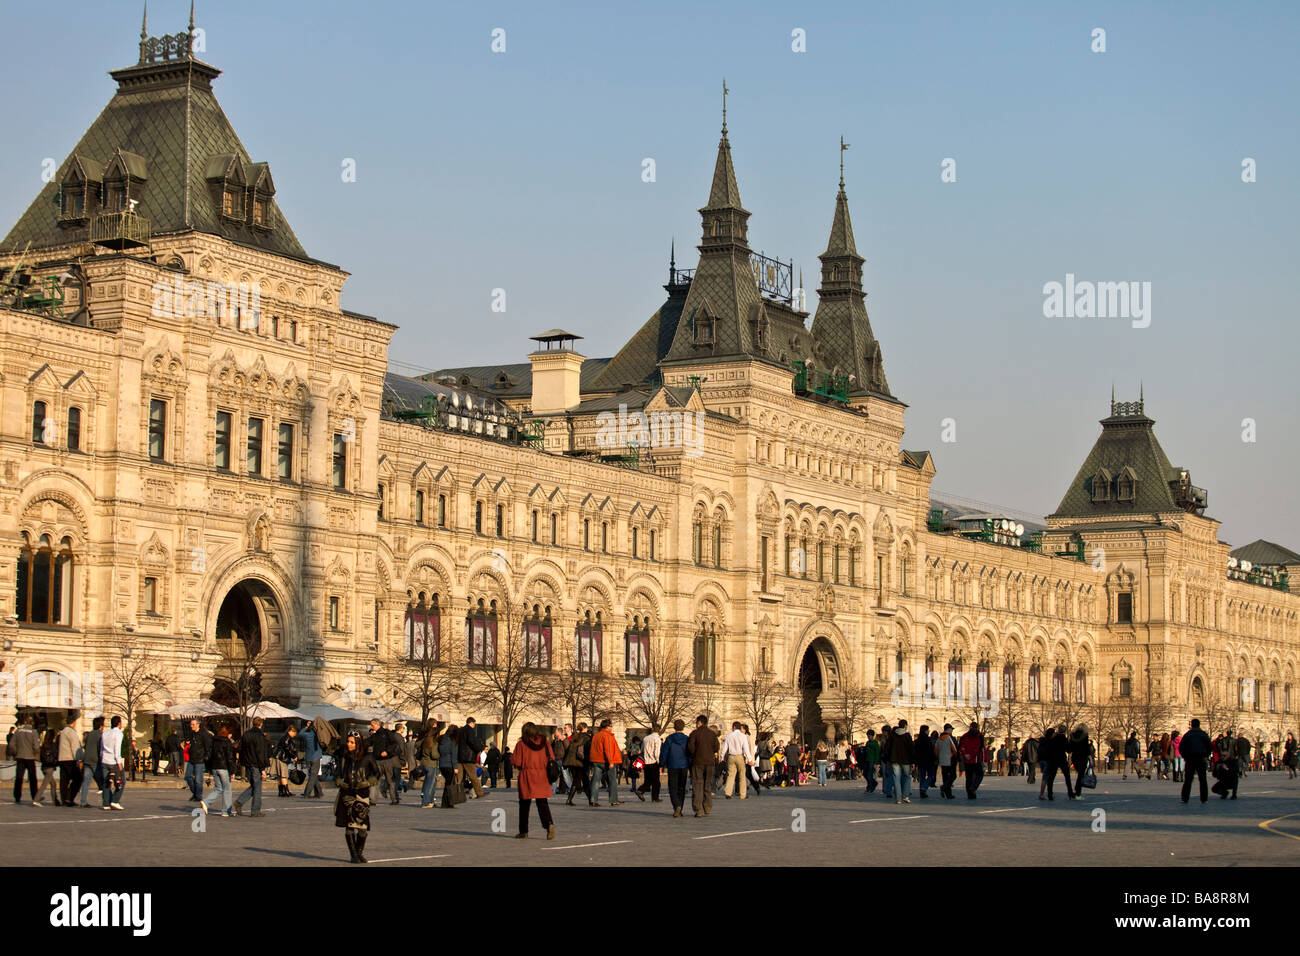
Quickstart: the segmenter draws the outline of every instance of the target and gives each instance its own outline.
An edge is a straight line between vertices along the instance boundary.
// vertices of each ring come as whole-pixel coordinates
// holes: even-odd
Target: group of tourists
[[[67,724],[60,730],[46,729],[43,735],[37,732],[33,715],[29,713],[22,716],[10,735],[6,747],[6,756],[15,762],[13,794],[15,804],[21,804],[24,780],[26,780],[32,805],[42,806],[47,793],[54,806],[71,807],[88,807],[91,783],[100,791],[103,811],[123,811],[122,796],[125,785],[127,750],[122,717],[113,715],[105,728],[105,717],[99,716],[93,719],[91,729],[83,736],[76,730],[77,714],[71,713]],[[37,785],[37,765],[41,767],[41,783]]]

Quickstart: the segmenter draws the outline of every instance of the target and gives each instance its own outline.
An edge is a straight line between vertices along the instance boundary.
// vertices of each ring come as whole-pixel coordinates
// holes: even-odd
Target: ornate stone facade
[[[702,677],[700,698],[717,719],[741,717],[746,683],[757,670],[790,687],[813,683],[825,721],[843,723],[845,686],[875,698],[870,711],[934,725],[972,713],[971,698],[995,721],[1052,719],[1154,695],[1177,720],[1211,710],[1268,744],[1296,725],[1300,597],[1228,577],[1217,522],[1174,498],[1141,514],[1071,503],[1093,473],[1080,474],[1033,551],[930,528],[931,456],[901,449],[904,405],[890,393],[862,301],[861,270],[842,182],[822,271],[824,303],[810,328],[797,300],[767,298],[748,274],[747,228],[725,132],[702,225],[701,261],[693,276],[673,272],[657,323],[676,322],[633,383],[548,381],[547,414],[512,420],[532,395],[502,386],[498,438],[442,415],[439,428],[400,414],[436,384],[389,374],[391,325],[339,307],[345,272],[305,256],[270,198],[269,173],[234,145],[212,157],[168,154],[142,127],[111,148],[129,152],[141,213],[155,223],[147,246],[96,242],[47,187],[1,248],[0,267],[39,282],[62,276],[63,315],[9,288],[0,315],[0,585],[17,600],[1,626],[6,669],[74,675],[109,671],[125,647],[148,649],[171,676],[156,706],[212,693],[234,633],[253,628],[263,653],[260,692],[290,704],[383,699],[374,666],[404,655],[408,608],[437,602],[443,655],[467,656],[466,618],[482,601],[548,607],[560,670],[587,615],[603,624],[602,669],[626,689],[641,680],[624,647],[628,631],[677,648]],[[602,416],[622,406],[649,414],[696,416],[698,447],[661,442],[632,466],[600,456]],[[144,63],[121,72],[112,111],[173,89],[177,62]],[[97,120],[52,187],[109,197],[84,149],[112,134]],[[170,211],[165,183],[211,176],[212,190],[186,192],[184,213]],[[213,308],[210,293],[255,287],[257,302]],[[799,705],[791,697],[775,713],[778,736],[787,736]],[[493,383],[471,383],[462,396],[481,402],[514,372]],[[553,724],[561,710],[551,703],[523,714]],[[547,360],[577,378],[585,362]],[[573,393],[579,404],[554,411],[555,397]],[[1170,475],[1134,471],[1139,481],[1165,483]],[[823,390],[799,379],[825,371]],[[200,218],[188,204],[216,204]]]

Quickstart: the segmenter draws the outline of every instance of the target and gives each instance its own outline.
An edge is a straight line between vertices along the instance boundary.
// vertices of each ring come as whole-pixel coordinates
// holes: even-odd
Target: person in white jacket
[[[727,775],[724,787],[724,795],[727,799],[731,798],[734,783],[739,780],[739,796],[742,800],[747,798],[747,767],[754,762],[753,752],[748,738],[743,731],[741,722],[737,721],[732,724],[732,731],[725,736],[720,747],[719,758],[720,762],[725,761],[727,768]]]
[[[633,791],[640,800],[644,802],[644,793],[649,790],[652,802],[660,802],[660,770],[659,765],[662,740],[657,725],[652,725],[651,730],[642,741],[642,757],[644,764],[642,784]]]

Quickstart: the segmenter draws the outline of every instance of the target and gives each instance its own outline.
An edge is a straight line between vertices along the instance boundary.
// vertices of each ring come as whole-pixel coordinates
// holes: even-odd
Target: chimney
[[[530,337],[539,345],[528,357],[532,366],[532,388],[531,411],[537,415],[549,415],[563,413],[577,406],[580,401],[580,372],[585,356],[575,351],[574,342],[582,336],[555,329]]]

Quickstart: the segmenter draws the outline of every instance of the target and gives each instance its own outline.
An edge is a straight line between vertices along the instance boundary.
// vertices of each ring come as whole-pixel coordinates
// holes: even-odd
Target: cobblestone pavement
[[[621,787],[621,807],[565,806],[563,797],[552,801],[558,836],[548,842],[533,810],[529,840],[515,840],[519,806],[513,791],[497,790],[453,809],[420,809],[409,796],[399,806],[377,805],[366,853],[374,866],[573,865],[1070,865],[1170,866],[1293,865],[1300,847],[1300,782],[1279,773],[1253,773],[1243,782],[1238,800],[1180,803],[1177,783],[1101,776],[1098,789],[1079,801],[1039,802],[1036,787],[1019,778],[986,778],[976,801],[967,800],[959,785],[956,800],[920,799],[914,785],[910,806],[864,795],[861,782],[833,782],[826,788],[779,789],[745,801],[715,796],[712,815],[695,820],[688,805],[684,819],[673,819],[666,795],[661,803],[641,802]],[[332,788],[322,800],[276,798],[272,782],[261,819],[207,817],[199,833],[187,792],[169,784],[127,787],[123,812],[14,805],[7,789],[0,804],[0,861],[7,865],[320,866],[347,865],[343,833],[332,825]]]

